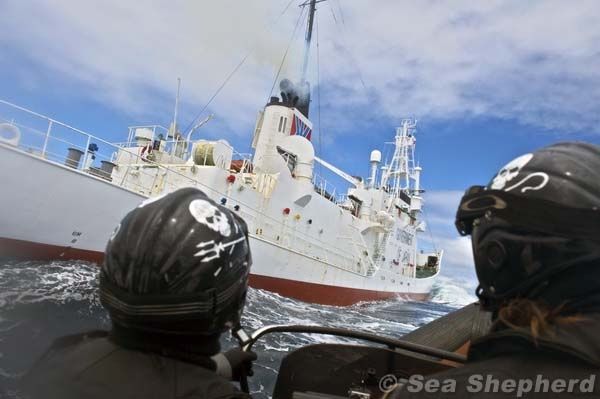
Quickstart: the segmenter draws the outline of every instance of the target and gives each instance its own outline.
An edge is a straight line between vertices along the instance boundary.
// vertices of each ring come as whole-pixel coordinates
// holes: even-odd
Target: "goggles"
[[[521,228],[527,231],[534,231],[564,237],[600,241],[600,207],[589,209],[570,207],[552,201],[515,194],[500,190],[492,190],[482,186],[472,186],[465,193],[461,200],[457,211],[455,225],[459,233],[464,236],[471,234],[477,219],[484,217],[498,217],[508,222],[516,228]]]

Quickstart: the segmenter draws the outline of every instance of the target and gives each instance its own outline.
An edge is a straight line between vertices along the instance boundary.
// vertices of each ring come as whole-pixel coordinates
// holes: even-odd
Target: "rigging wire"
[[[330,9],[334,20],[334,24],[340,33],[342,40],[341,46],[348,56],[350,63],[354,66],[363,89],[368,100],[370,94],[363,77],[362,71],[355,57],[349,48],[345,23],[345,19],[343,13],[342,4],[340,0],[336,0],[339,10],[339,14],[341,23],[339,23],[333,5],[329,2]],[[389,127],[384,126],[380,118],[376,115],[372,119],[381,131],[387,131]],[[391,149],[387,148],[388,154]]]
[[[290,0],[287,4],[283,11],[280,13],[279,18],[283,16],[288,9],[294,1],[297,1],[295,0]]]
[[[338,8],[339,8],[340,16],[342,23],[344,26],[345,28],[345,21],[343,11],[342,9],[340,0],[337,0]]]
[[[334,24],[341,34],[342,39],[343,43],[342,42],[342,47],[346,52],[350,61],[353,65],[357,72],[360,81],[366,92],[367,90],[366,85],[362,76],[362,72],[356,60],[356,58],[349,49],[346,34],[345,28],[345,24],[342,16],[340,16],[342,23],[343,27],[341,27],[335,15],[335,12],[330,2],[328,2],[334,19]],[[340,13],[342,12],[341,3],[338,2]]]
[[[317,147],[318,147],[319,157],[323,158],[321,137],[322,133],[321,124],[321,111],[320,76],[320,58],[319,35],[319,20],[317,14],[316,25],[316,33],[317,41],[316,45],[317,51],[317,95],[318,106],[317,110],[318,118],[317,120],[318,124]],[[319,169],[322,174],[322,166],[319,162]]]
[[[294,39],[301,21],[304,14],[305,9],[301,7],[301,11],[295,26],[291,37],[289,41],[283,56],[276,75],[273,82],[269,95],[269,99],[272,95],[276,85],[284,64],[289,50]]]
[[[233,76],[245,62],[250,55],[252,51],[249,51],[244,57],[230,73],[225,80],[219,87],[211,97],[191,123],[188,126],[184,131],[185,132],[193,126],[195,122],[202,114],[208,107],[221,91],[226,85]]]
[[[229,74],[223,82],[209,99],[206,104],[202,107],[201,111],[196,115],[183,131],[184,133],[191,129],[202,114],[208,107],[226,85],[233,76],[241,67],[252,53],[256,50],[257,44],[248,51],[248,52]],[[282,12],[278,15],[278,19],[284,16],[291,5],[295,0],[290,0],[285,7]]]
[[[435,252],[438,253],[438,251],[435,239],[434,238],[432,230],[431,225],[427,216],[427,214],[424,209],[423,212],[423,214],[426,222],[427,224],[427,231],[429,232],[431,243],[433,247]]]
[[[335,25],[336,23],[337,25],[337,19],[335,14],[333,8],[330,7],[330,8]]]

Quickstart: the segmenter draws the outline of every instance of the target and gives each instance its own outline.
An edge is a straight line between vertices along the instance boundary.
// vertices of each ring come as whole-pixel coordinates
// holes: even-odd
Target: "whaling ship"
[[[297,85],[284,78],[280,85],[280,97],[273,97],[259,114],[252,140],[253,155],[238,154],[226,141],[190,140],[193,129],[185,134],[179,131],[175,120],[168,129],[157,125],[130,127],[127,142],[115,144],[6,101],[0,101],[0,180],[2,187],[0,198],[0,257],[36,259],[80,259],[100,262],[107,240],[124,215],[142,202],[182,187],[197,187],[244,218],[249,225],[253,258],[251,286],[310,302],[339,305],[403,296],[425,300],[440,269],[442,251],[423,252],[417,249],[417,234],[426,229],[420,218],[423,202],[420,181],[421,168],[414,161],[416,121],[406,118],[396,131],[392,158],[382,166],[381,151],[373,151],[370,158],[371,172],[366,180],[352,176],[316,156],[312,143],[313,125],[309,119],[310,91],[304,75]],[[316,163],[348,183],[347,193],[340,195],[323,179],[315,174]],[[310,8],[306,48],[308,52],[316,1],[306,3]],[[218,223],[219,213],[206,216],[206,224]]]

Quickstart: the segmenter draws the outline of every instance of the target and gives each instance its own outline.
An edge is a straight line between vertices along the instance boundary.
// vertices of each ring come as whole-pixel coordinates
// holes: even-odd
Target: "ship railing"
[[[336,186],[329,182],[324,178],[318,174],[314,174],[312,180],[315,191],[320,195],[329,200],[337,204],[339,204],[337,201],[338,196],[336,192],[337,189]]]
[[[250,225],[256,226],[255,231],[250,231],[252,235],[288,249],[292,250],[319,261],[323,261],[336,267],[365,276],[366,270],[358,265],[356,256],[350,254],[347,247],[343,248],[333,245],[325,244],[315,232],[319,234],[331,234],[326,231],[313,231],[312,235],[300,230],[298,226],[302,222],[291,216],[287,221],[282,222],[241,201],[236,198],[235,203],[239,205],[238,212]],[[163,171],[161,176],[154,179],[152,184],[156,191],[153,195],[174,190],[186,186],[198,187],[206,192],[212,192],[228,202],[231,198],[227,195],[204,185],[200,182],[183,175],[178,169],[190,168],[190,165],[172,165]],[[156,170],[157,174],[162,171]]]
[[[142,153],[140,148],[124,148],[61,122],[0,99],[0,143],[8,144],[36,157],[98,177],[146,196],[152,195],[155,190],[154,185],[147,182],[154,180],[158,174],[155,170],[162,169],[164,175],[167,169],[163,166],[155,164],[147,153]],[[119,153],[129,156],[129,165],[125,166],[116,165],[116,158]],[[123,173],[117,173],[123,180],[113,181],[114,171],[118,171],[119,167],[128,169]],[[139,176],[133,179],[126,179],[132,175]],[[145,180],[138,177],[146,175]]]
[[[231,199],[228,195],[202,183],[185,174],[184,170],[194,167],[186,164],[166,166],[155,162],[140,148],[128,148],[112,143],[56,120],[0,99],[0,143],[8,144],[36,157],[95,177],[147,197],[169,192],[184,187],[196,187],[217,198]],[[364,274],[364,270],[357,267],[357,257],[348,253],[348,249],[322,243],[317,235],[312,236],[263,213],[252,206],[236,199],[236,204],[240,205],[240,213],[246,217],[255,219],[261,226],[270,224],[274,228],[261,227],[262,231],[271,230],[275,232],[280,231],[280,240],[285,235],[292,237],[287,245],[307,255],[351,272]],[[243,169],[249,174],[251,170],[250,155],[239,153],[244,161]],[[118,156],[128,156],[128,162],[119,162]],[[277,242],[276,234],[268,240]],[[18,138],[13,134],[18,130]]]
[[[344,192],[345,193],[339,193],[337,190],[337,186],[331,183],[321,176],[316,173],[313,177],[313,185],[316,192],[337,205],[346,209],[353,210],[346,207],[348,204],[348,194]]]
[[[79,157],[78,162],[79,168],[89,166],[89,161],[92,157],[110,161],[114,153],[118,148],[112,144],[78,129],[48,117],[10,103],[0,99],[0,141],[12,145],[35,156],[69,166],[73,166],[75,161],[73,157],[78,150]],[[18,132],[18,140],[7,140],[6,131]],[[93,150],[96,146],[101,151]]]
[[[138,130],[144,129],[152,132],[151,141],[159,140],[161,135],[163,140],[167,140],[170,136],[169,130],[163,126],[159,125],[140,125],[136,126],[132,126],[128,127],[128,138],[125,146],[135,146],[136,144],[135,136]]]
[[[338,193],[335,199],[335,203],[341,206],[347,203],[348,199],[348,194],[346,193],[340,193],[339,195]]]
[[[238,168],[233,169],[233,163],[230,171],[238,173],[247,174],[253,173],[252,154],[248,153],[243,153],[233,150],[233,157],[232,161],[243,161],[238,171]]]

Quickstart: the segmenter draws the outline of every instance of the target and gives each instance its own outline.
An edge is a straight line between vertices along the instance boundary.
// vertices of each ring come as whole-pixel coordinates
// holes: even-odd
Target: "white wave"
[[[446,304],[455,307],[462,307],[478,300],[476,296],[466,289],[467,284],[458,281],[449,277],[440,276],[432,289],[431,301],[437,303]]]
[[[52,263],[34,262],[23,262],[4,265],[0,270],[0,308],[9,308],[17,304],[30,304],[46,302],[52,302],[61,304],[72,301],[78,302],[87,301],[93,306],[100,306],[96,294],[98,267],[94,264],[83,262],[61,261]]]
[[[9,379],[16,379],[21,377],[26,373],[24,372],[10,372],[2,368],[0,368],[0,377],[3,377]]]
[[[12,324],[11,325],[5,326],[0,325],[0,333],[5,333],[10,331],[20,326],[23,322],[24,321],[19,321]]]
[[[471,302],[475,299],[456,281],[442,277],[435,287],[430,302],[415,302],[402,299],[376,302],[365,302],[347,307],[339,307],[305,303],[270,292],[251,288],[241,321],[247,332],[269,325],[315,325],[356,330],[397,338],[434,319],[444,315],[456,307]],[[83,262],[64,262],[26,262],[5,264],[0,266],[0,352],[9,353],[8,345],[2,342],[3,338],[14,336],[29,325],[18,316],[26,313],[13,311],[20,305],[28,305],[27,314],[40,313],[40,320],[45,320],[46,313],[41,317],[41,312],[56,312],[64,306],[68,311],[74,311],[73,320],[83,315],[82,319],[93,320],[107,320],[107,315],[99,303],[97,292],[97,281],[98,269],[96,265]],[[265,375],[252,387],[264,397],[272,387],[279,359],[291,351],[302,346],[321,343],[350,344],[364,344],[364,341],[327,335],[300,333],[277,333],[263,337],[255,346],[255,352],[260,353]],[[15,378],[20,375],[10,368],[0,370],[0,377]],[[224,342],[231,346],[236,345],[235,339],[225,335]],[[46,303],[59,306],[46,307]]]

